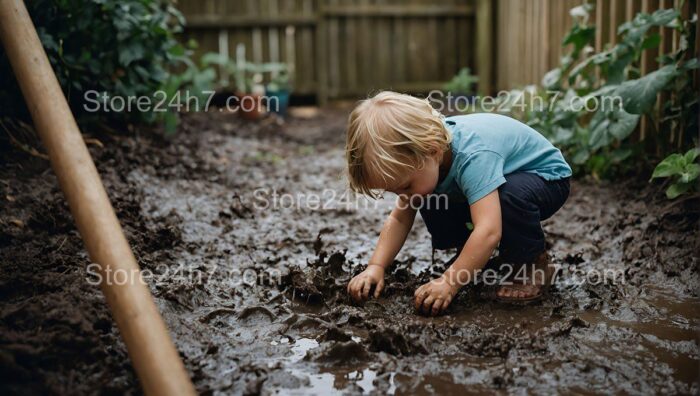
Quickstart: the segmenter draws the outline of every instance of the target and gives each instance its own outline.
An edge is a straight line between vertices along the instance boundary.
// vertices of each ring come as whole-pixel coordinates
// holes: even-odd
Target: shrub
[[[151,122],[169,116],[151,111],[143,112],[135,111],[127,112],[91,113],[84,110],[84,93],[93,90],[106,97],[153,96],[156,91],[164,89],[171,76],[170,69],[188,58],[187,50],[175,40],[175,34],[180,32],[184,23],[183,16],[166,0],[37,0],[26,3],[54,71],[74,113],[81,122],[96,121]],[[28,114],[4,51],[0,52],[0,116],[28,119]]]
[[[692,137],[697,135],[698,93],[692,89],[692,71],[700,66],[697,58],[687,58],[693,52],[695,21],[682,20],[678,11],[673,9],[658,10],[651,14],[640,13],[632,20],[618,26],[618,42],[597,53],[593,49],[595,27],[587,23],[591,5],[584,5],[571,10],[577,21],[564,39],[562,45],[571,49],[562,59],[560,66],[547,73],[543,78],[542,87],[517,93],[522,96],[533,96],[541,100],[529,102],[546,105],[526,107],[520,114],[524,120],[560,147],[576,172],[590,174],[597,178],[614,176],[646,160],[643,143],[629,138],[637,128],[643,116],[649,117],[650,125],[659,124],[659,130],[651,137],[659,153],[669,152],[668,136],[671,129],[684,138],[679,144],[686,147],[692,145]],[[659,47],[660,39],[659,33],[651,33],[651,27],[669,27],[677,31],[681,39],[677,50],[659,55],[660,68],[642,77],[639,63],[643,52]],[[608,105],[590,112],[573,105],[590,103],[597,100],[599,104],[604,103],[602,98],[614,99]],[[664,91],[672,93],[673,100],[666,101],[658,109],[654,107],[659,93]]]

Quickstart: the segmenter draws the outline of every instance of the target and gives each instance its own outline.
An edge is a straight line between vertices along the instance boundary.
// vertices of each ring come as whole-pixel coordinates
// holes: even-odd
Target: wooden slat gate
[[[180,0],[179,7],[187,18],[186,36],[199,42],[198,53],[215,52],[233,56],[237,44],[244,43],[248,60],[256,62],[285,62],[294,69],[294,91],[299,94],[316,94],[322,103],[329,98],[361,97],[380,89],[393,89],[406,92],[425,92],[439,87],[462,67],[471,67],[473,71],[485,74],[481,88],[489,89],[492,65],[491,2],[483,0],[400,1],[396,0],[268,0],[254,1]],[[482,40],[477,40],[477,31],[481,32]],[[477,7],[480,3],[479,15],[477,27]]]

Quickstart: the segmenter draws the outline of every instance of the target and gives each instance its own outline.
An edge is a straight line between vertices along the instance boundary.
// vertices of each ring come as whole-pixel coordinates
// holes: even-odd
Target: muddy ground
[[[698,200],[689,200],[672,206],[644,182],[605,184],[575,181],[566,207],[546,223],[551,253],[564,270],[547,300],[525,308],[491,302],[487,288],[466,287],[444,315],[432,319],[416,315],[411,304],[414,289],[440,270],[455,252],[439,252],[432,263],[429,236],[420,218],[392,269],[384,295],[361,306],[352,305],[344,292],[347,280],[367,262],[392,197],[375,203],[361,200],[358,207],[342,193],[344,110],[329,110],[309,119],[291,118],[283,127],[270,120],[251,124],[228,114],[189,116],[174,139],[102,134],[90,147],[111,198],[157,302],[198,391],[205,394],[333,393],[428,394],[536,391],[541,392],[667,393],[698,394],[700,309],[698,257]],[[4,393],[140,393],[137,380],[99,289],[91,283],[95,276],[47,162],[4,145],[0,175],[0,385]],[[309,195],[320,194],[320,203]]]

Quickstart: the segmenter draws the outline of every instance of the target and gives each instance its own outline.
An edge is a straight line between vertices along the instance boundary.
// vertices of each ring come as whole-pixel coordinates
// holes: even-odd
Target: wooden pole
[[[102,278],[101,288],[124,340],[135,369],[145,393],[151,395],[175,395],[196,394],[145,282],[141,278],[138,265],[119,224],[97,171],[42,46],[24,3],[20,0],[0,0],[0,36],[24,96],[39,135],[48,151],[50,160],[92,261],[100,265]],[[116,273],[122,274],[115,280]]]

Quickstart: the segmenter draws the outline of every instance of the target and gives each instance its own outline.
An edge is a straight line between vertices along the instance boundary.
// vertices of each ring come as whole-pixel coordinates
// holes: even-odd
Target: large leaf
[[[669,177],[678,174],[682,172],[684,163],[684,159],[682,155],[675,153],[677,154],[672,154],[667,157],[658,164],[654,170],[651,179]]]
[[[677,73],[677,69],[675,65],[667,65],[638,79],[626,81],[620,84],[615,93],[622,98],[625,111],[632,114],[643,114],[655,103],[657,94],[668,85]]]
[[[623,140],[629,136],[634,130],[638,124],[640,116],[635,114],[629,114],[624,109],[616,109],[609,111],[599,110],[591,120],[590,129],[591,127],[591,134],[589,140],[589,144],[593,150],[610,145],[615,140]]]

